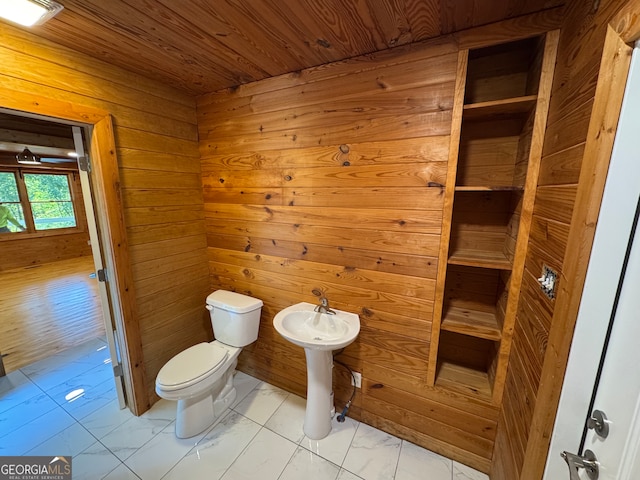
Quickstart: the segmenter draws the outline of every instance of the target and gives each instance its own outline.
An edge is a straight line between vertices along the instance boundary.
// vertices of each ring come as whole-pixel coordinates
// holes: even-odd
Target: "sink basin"
[[[337,350],[345,347],[353,342],[359,333],[360,327],[359,316],[349,312],[334,310],[336,314],[330,314],[315,312],[312,304],[303,302],[286,308],[278,313],[274,319],[274,327],[285,339],[301,347],[319,350]]]
[[[352,343],[358,335],[360,328],[359,315],[335,309],[335,314],[330,314],[315,312],[315,305],[303,302],[286,308],[277,313],[273,321],[274,327],[286,340],[304,348],[307,366],[307,402],[303,429],[306,436],[313,440],[319,440],[326,437],[331,431],[331,419],[335,409],[333,405],[332,378],[333,359],[332,350],[338,350]]]

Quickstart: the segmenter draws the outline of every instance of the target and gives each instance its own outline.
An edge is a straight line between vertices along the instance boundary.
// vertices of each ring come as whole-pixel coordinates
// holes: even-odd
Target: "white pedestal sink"
[[[332,368],[333,362],[332,351],[344,348],[355,340],[360,330],[359,315],[335,309],[335,314],[315,312],[313,304],[304,302],[285,308],[276,315],[273,322],[275,328],[285,339],[305,349],[307,368],[307,403],[303,430],[306,436],[314,440],[319,440],[327,436],[331,431],[332,391]]]

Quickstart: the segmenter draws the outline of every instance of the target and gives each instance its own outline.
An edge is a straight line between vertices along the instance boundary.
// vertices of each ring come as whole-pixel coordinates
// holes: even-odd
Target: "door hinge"
[[[106,268],[101,269],[97,270],[97,275],[98,281],[103,282],[107,282],[108,278],[107,277],[107,272]]]
[[[123,371],[122,364],[119,363],[113,366],[114,377],[123,377]]]
[[[90,164],[88,156],[79,156],[78,159],[79,170],[86,172],[90,172]]]

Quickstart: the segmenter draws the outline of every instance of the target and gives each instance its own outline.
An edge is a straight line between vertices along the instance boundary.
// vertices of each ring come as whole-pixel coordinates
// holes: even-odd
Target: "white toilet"
[[[161,398],[177,401],[177,410],[175,430],[177,438],[189,438],[207,429],[235,400],[236,390],[233,384],[233,375],[241,348],[257,340],[261,313],[262,301],[245,295],[219,289],[206,298],[206,307],[209,311],[216,340],[210,343],[202,343],[195,345],[176,355],[163,366],[156,378],[156,392]]]

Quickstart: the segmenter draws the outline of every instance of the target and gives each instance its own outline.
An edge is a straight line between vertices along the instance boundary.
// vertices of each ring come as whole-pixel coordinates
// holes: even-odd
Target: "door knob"
[[[560,454],[568,465],[570,474],[570,480],[581,480],[578,473],[581,468],[585,469],[586,474],[590,480],[597,480],[599,476],[599,466],[595,454],[590,450],[586,450],[583,456],[581,456],[564,451]]]
[[[597,435],[604,439],[608,437],[609,431],[609,426],[606,415],[602,411],[598,410],[594,410],[591,416],[587,421],[587,427],[594,430]]]

